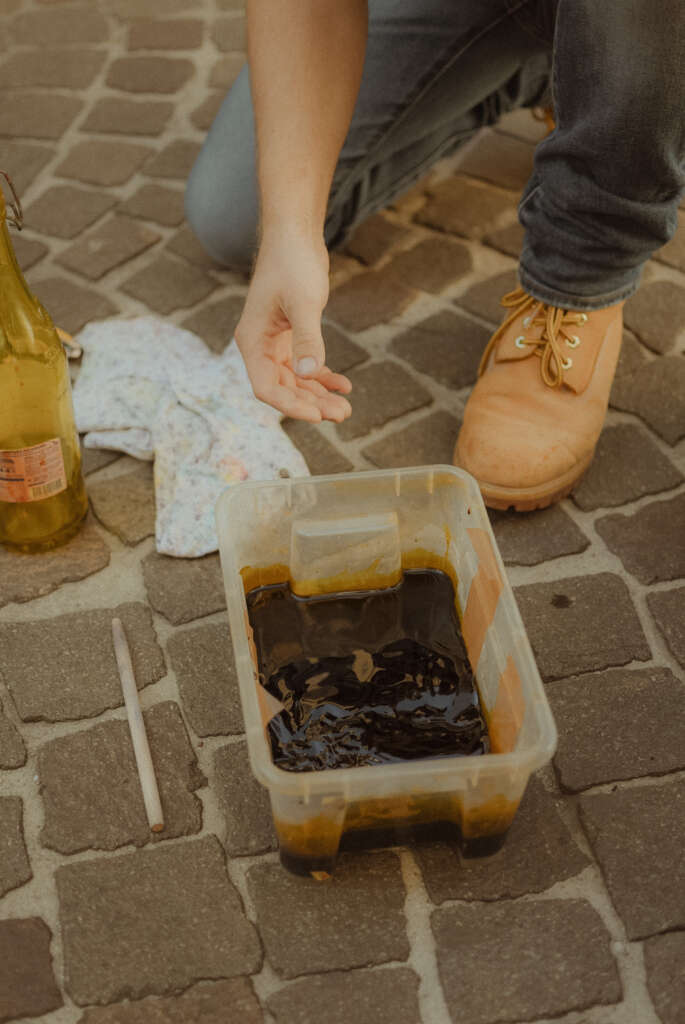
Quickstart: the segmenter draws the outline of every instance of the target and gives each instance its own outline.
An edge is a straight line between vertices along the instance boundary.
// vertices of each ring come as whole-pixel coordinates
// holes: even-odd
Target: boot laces
[[[523,349],[529,346],[534,347],[534,354],[541,359],[541,376],[547,386],[556,388],[563,384],[564,372],[572,367],[572,358],[564,353],[562,346],[575,350],[582,341],[577,335],[570,333],[569,328],[587,323],[587,313],[569,311],[539,301],[519,287],[503,296],[500,304],[512,311],[492,336],[482,356],[478,372],[479,376],[484,373],[491,354],[497,343],[512,322],[524,312],[523,328],[542,327],[540,338],[529,338],[520,334],[515,340],[516,347]]]

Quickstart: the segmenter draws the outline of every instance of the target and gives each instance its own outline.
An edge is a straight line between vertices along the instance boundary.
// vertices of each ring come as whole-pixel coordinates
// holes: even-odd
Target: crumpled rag
[[[281,475],[308,476],[306,462],[279,425],[282,415],[254,397],[238,346],[233,340],[221,355],[215,355],[194,333],[152,316],[91,322],[77,336],[85,356],[74,389],[75,418],[86,447],[119,450],[139,459],[154,460],[156,511],[156,548],[161,553],[182,557],[200,556],[218,549],[213,507],[222,489],[245,480],[269,480]]]

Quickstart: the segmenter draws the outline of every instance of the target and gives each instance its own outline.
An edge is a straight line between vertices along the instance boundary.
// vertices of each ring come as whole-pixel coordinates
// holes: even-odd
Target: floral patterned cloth
[[[241,355],[233,340],[221,355],[212,354],[201,340],[190,332],[152,316],[109,320],[87,324],[77,337],[84,351],[83,364],[73,390],[77,429],[86,433],[85,447],[121,450],[137,458],[154,461],[156,504],[156,545],[158,552],[181,557],[199,556],[218,549],[213,510],[219,493],[226,487],[246,479],[261,480],[276,478],[285,470],[290,476],[308,476],[305,460],[280,427],[281,414],[254,398]]]

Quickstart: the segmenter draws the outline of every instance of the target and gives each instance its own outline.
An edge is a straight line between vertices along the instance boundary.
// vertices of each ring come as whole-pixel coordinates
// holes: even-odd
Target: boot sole
[[[568,495],[590,465],[594,454],[594,449],[584,460],[562,475],[535,487],[525,488],[507,488],[476,479],[486,506],[493,509],[504,511],[512,508],[516,511],[527,512],[545,508],[559,501]],[[455,451],[455,464],[460,465],[457,453]]]

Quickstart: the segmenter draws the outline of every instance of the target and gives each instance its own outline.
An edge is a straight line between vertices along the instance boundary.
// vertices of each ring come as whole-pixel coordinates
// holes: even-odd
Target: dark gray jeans
[[[369,37],[361,89],[331,187],[325,230],[328,247],[340,245],[358,223],[406,189],[434,163],[513,108],[537,105],[553,94],[556,128],[536,149],[534,170],[518,209],[526,234],[518,273],[522,284],[536,298],[565,308],[594,309],[622,300],[636,289],[642,265],[676,231],[678,202],[685,186],[685,17],[681,0],[370,0]],[[248,70],[244,68],[220,109],[190,175],[186,191],[186,217],[209,254],[227,266],[250,268],[257,245],[258,211],[254,128]]]

